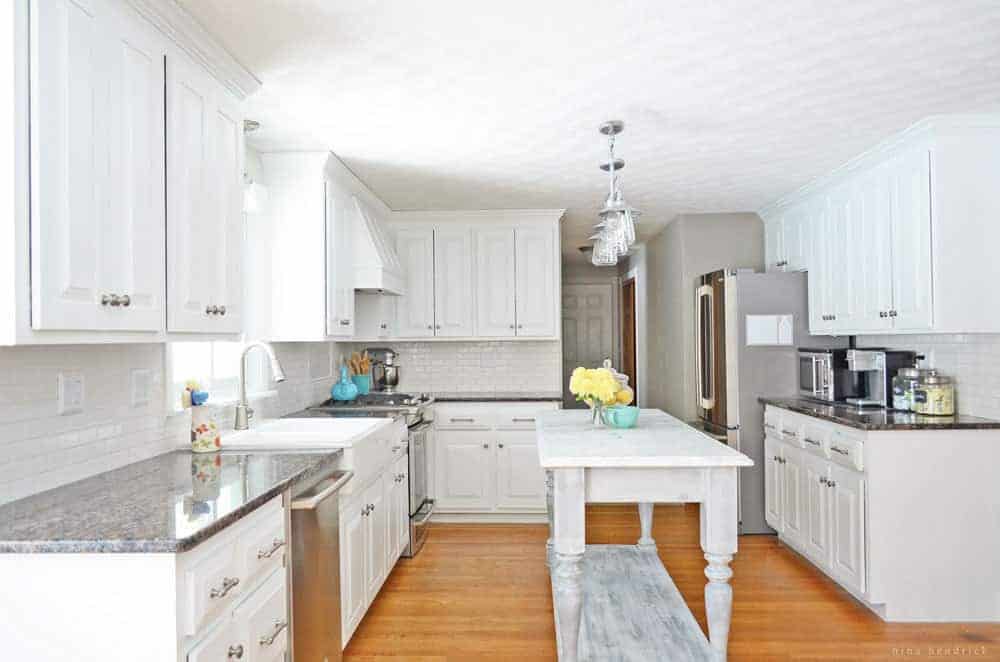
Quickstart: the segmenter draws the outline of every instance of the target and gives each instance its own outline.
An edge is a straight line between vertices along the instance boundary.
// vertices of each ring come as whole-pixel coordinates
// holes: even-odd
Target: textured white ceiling
[[[249,102],[250,115],[263,123],[252,142],[260,148],[331,148],[394,209],[567,207],[563,252],[576,255],[606,190],[599,164],[606,148],[596,126],[608,118],[624,118],[627,131],[619,138],[626,197],[645,212],[639,233],[646,238],[679,213],[753,210],[833,168],[892,133],[930,114],[1000,110],[1000,0],[692,1],[505,0],[501,2],[413,0],[179,0],[264,82],[263,90]]]

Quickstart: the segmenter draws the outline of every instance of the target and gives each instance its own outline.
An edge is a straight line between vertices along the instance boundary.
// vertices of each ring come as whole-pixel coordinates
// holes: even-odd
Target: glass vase
[[[599,401],[590,401],[590,405],[592,409],[592,422],[595,427],[603,427],[607,425],[604,418],[604,404]]]

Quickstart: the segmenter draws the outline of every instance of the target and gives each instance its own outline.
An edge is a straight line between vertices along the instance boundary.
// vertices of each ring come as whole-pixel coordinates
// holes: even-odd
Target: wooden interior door
[[[635,278],[629,278],[622,283],[622,363],[621,372],[629,376],[629,384],[637,399],[638,395],[636,372],[636,337]]]

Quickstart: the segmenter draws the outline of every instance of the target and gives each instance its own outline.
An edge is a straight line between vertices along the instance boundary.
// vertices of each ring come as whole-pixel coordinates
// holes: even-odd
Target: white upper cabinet
[[[473,289],[472,285],[473,265],[472,232],[468,226],[452,226],[445,228],[439,227],[434,230],[434,330],[436,336],[449,337],[469,337],[474,335]]]
[[[553,255],[559,256],[557,228],[551,226],[536,229],[519,227],[515,230],[516,244],[516,319],[517,335],[524,337],[552,337],[558,335],[560,308],[553,303],[560,300],[559,268],[553,268]]]
[[[149,28],[111,3],[99,1],[37,0],[31,3],[31,212],[32,328],[39,330],[159,331],[164,325],[164,198],[163,41]]]
[[[987,247],[1000,243],[1000,191],[991,177],[1000,167],[1000,116],[996,115],[939,117],[928,119],[827,176],[761,211],[765,224],[768,269],[802,260],[809,275],[809,312],[811,333],[838,334],[939,332],[944,333],[1000,332],[1000,309],[979,303],[993,298],[995,256]]]
[[[397,332],[400,337],[429,337],[434,335],[435,292],[434,263],[434,230],[430,227],[403,227],[396,231],[396,246],[406,283],[406,295],[398,299],[396,312]]]
[[[178,55],[167,58],[167,191],[167,277],[168,311],[167,330],[173,332],[235,333],[241,331],[243,216],[242,207],[243,119],[238,102],[226,89],[195,64]]]
[[[276,341],[317,341],[353,338],[356,332],[355,295],[355,235],[364,221],[359,214],[358,196],[367,197],[371,205],[383,205],[331,152],[278,152],[260,154],[261,179],[268,191],[267,202],[261,212],[247,216],[247,253],[253,266],[247,274],[247,289],[254,294],[248,302],[248,334]],[[372,310],[369,316],[371,322],[382,313]]]
[[[476,330],[480,335],[501,337],[515,335],[515,229],[508,227],[476,229]]]
[[[920,148],[901,154],[889,167],[891,204],[889,215],[891,219],[892,293],[892,306],[888,313],[895,329],[918,331],[932,329],[932,255],[931,202],[929,152]]]
[[[345,192],[339,191],[334,181],[328,181],[326,185],[326,246],[327,302],[327,334],[333,337],[350,337],[354,335],[355,327],[355,307],[353,245],[353,234],[356,224],[360,222],[357,207],[352,197]]]
[[[559,338],[561,260],[559,244],[559,221],[563,212],[559,210],[507,210],[503,211],[395,212],[394,217],[397,252],[407,274],[407,292],[398,300],[396,317],[398,338],[432,337],[443,339]]]

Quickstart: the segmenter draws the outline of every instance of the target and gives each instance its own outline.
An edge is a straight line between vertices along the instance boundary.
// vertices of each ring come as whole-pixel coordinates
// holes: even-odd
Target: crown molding
[[[229,53],[205,28],[174,0],[125,0],[133,9],[160,31],[183,51],[206,69],[242,101],[255,93],[261,86],[260,80]]]

